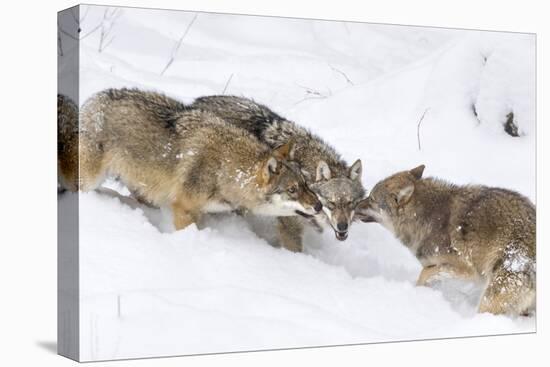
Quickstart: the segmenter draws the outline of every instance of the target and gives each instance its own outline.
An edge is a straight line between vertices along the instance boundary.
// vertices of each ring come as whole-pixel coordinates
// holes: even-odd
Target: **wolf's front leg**
[[[296,252],[300,252],[303,250],[302,239],[304,228],[302,224],[296,216],[290,216],[286,217],[277,217],[278,225],[278,236],[280,245],[285,248],[291,251]]]
[[[199,202],[195,200],[191,200],[180,196],[177,200],[172,203],[172,207],[173,220],[174,226],[176,230],[180,230],[185,228],[191,224],[196,223],[200,216],[200,207]]]
[[[419,286],[428,286],[430,282],[440,279],[445,278],[452,278],[471,279],[475,277],[475,273],[471,269],[464,265],[460,264],[439,264],[437,265],[429,265],[424,267],[419,275],[416,285]]]

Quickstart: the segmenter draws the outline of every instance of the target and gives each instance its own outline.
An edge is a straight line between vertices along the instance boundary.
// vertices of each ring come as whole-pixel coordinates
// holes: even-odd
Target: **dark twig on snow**
[[[224,95],[232,79],[234,74],[232,73],[228,79],[226,83],[222,92],[222,95]]]
[[[79,38],[69,33],[62,28],[60,26],[58,29],[60,33],[61,33],[74,40],[78,40]]]
[[[64,56],[63,49],[61,34],[61,29],[58,22],[57,40],[58,48],[58,56]]]
[[[348,25],[348,23],[347,22],[343,22],[344,27],[348,35],[350,35],[350,31]]]
[[[347,74],[340,70],[329,64],[329,67],[334,71],[340,74],[345,78],[347,83],[351,85],[355,85],[354,84],[349,78],[347,75]]]
[[[82,36],[81,35],[80,40],[83,40],[84,39],[99,29],[99,28],[103,25],[99,24],[98,25],[88,32]]]
[[[312,89],[308,87],[297,84],[295,84],[301,88],[305,89],[306,95],[305,97],[294,104],[295,105],[296,105],[303,102],[307,100],[316,99],[323,99],[327,98],[332,95],[331,89],[327,89],[327,92],[325,93]]]
[[[119,293],[117,296],[117,314],[118,318],[121,318],[121,296]]]
[[[115,37],[112,35],[112,31],[117,19],[119,18],[122,12],[120,8],[116,8],[112,9],[107,7],[104,12],[103,18],[101,24],[86,34],[86,36],[94,32],[96,29],[101,28],[100,35],[98,50],[101,53],[107,47],[111,44]]]
[[[74,10],[74,9],[75,8],[71,9],[69,13],[70,13],[73,19],[78,26],[80,23],[80,21],[77,16]]]
[[[430,108],[426,108],[423,113],[421,117],[418,122],[417,127],[417,138],[419,152],[421,149],[420,132],[420,126],[425,116],[429,109]]]
[[[82,24],[86,18],[90,10],[90,6],[86,6],[86,9],[84,13],[80,18],[80,23],[78,24]],[[82,6],[81,7],[82,9]]]
[[[92,29],[90,31],[83,35],[80,34],[81,30],[81,26],[86,18],[90,10],[90,7],[86,7],[86,9],[82,15],[79,18],[73,8],[69,12],[73,19],[77,27],[77,34],[72,34],[66,31],[58,24],[58,56],[64,56],[62,37],[61,36],[62,34],[76,41],[84,39],[99,29],[102,25],[102,23],[99,24]]]
[[[161,71],[160,75],[163,75],[166,71],[172,64],[174,61],[179,49],[181,46],[184,39],[188,33],[198,16],[198,13],[196,13],[191,21],[188,25],[184,32],[177,42],[175,44],[172,50],[170,58],[163,70]]]

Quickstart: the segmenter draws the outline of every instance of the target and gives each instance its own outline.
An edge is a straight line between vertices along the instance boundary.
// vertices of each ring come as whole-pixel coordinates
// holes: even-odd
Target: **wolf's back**
[[[292,139],[296,142],[296,155],[299,159],[302,166],[311,172],[315,172],[318,160],[325,160],[336,176],[346,174],[348,168],[346,163],[334,149],[322,139],[308,130],[280,116],[265,106],[250,99],[234,96],[207,96],[198,98],[190,107],[208,111],[213,113],[232,125],[245,129],[267,144],[272,148],[282,145]]]
[[[275,122],[285,120],[265,106],[257,103],[250,99],[234,96],[219,96],[215,95],[211,96],[201,97],[195,100],[191,107],[211,112],[233,125],[248,131],[263,141],[265,131],[266,132]]]
[[[153,117],[154,120],[163,122],[168,126],[172,126],[178,118],[180,113],[185,111],[189,108],[179,101],[164,94],[152,91],[145,91],[134,88],[125,88],[117,89],[111,88],[98,93],[94,98],[104,97],[108,100],[113,102],[120,101],[126,101],[131,102],[143,112]]]

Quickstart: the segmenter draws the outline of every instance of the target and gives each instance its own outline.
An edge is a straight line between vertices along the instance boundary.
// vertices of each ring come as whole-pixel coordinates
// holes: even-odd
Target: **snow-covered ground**
[[[515,189],[535,201],[535,36],[529,35],[351,23],[135,9],[122,9],[114,23],[107,20],[105,30],[112,26],[99,53],[101,28],[88,35],[102,20],[106,8],[84,6],[81,12],[80,105],[93,93],[109,87],[137,87],[161,91],[189,103],[198,96],[224,93],[251,97],[286,117],[308,127],[331,143],[348,160],[363,159],[363,182],[367,188],[391,173],[425,163],[427,175],[438,176],[457,183],[478,183]],[[141,206],[131,201],[93,192],[80,195],[80,343],[82,360],[109,359],[219,352],[526,332],[535,331],[535,318],[512,318],[475,313],[479,286],[450,280],[436,289],[413,286],[421,267],[413,256],[383,228],[375,224],[354,224],[346,242],[338,242],[330,231],[305,234],[305,254],[296,254],[268,245],[270,223],[228,215],[211,219],[206,229],[189,228],[175,233],[170,223],[170,213]],[[503,130],[509,112],[513,112],[519,137],[512,137]],[[193,21],[172,63],[161,76],[176,43]],[[60,196],[60,210],[76,199],[73,193]],[[111,182],[109,186],[125,195],[125,189]]]

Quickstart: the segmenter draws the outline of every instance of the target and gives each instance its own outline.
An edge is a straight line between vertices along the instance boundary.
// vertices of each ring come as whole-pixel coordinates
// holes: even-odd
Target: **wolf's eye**
[[[287,191],[292,194],[296,192],[297,190],[295,186],[290,186],[292,187],[289,187]]]

